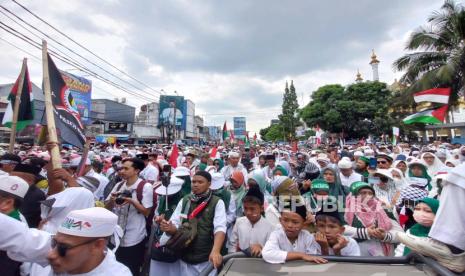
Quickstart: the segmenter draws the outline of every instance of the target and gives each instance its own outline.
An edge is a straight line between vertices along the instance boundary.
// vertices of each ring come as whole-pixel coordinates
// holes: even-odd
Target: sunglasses
[[[101,238],[92,239],[83,243],[75,245],[69,245],[58,242],[55,238],[52,238],[51,247],[56,249],[60,257],[65,257],[68,250],[84,245],[89,244]]]
[[[377,164],[386,164],[389,162],[385,161],[377,161]]]

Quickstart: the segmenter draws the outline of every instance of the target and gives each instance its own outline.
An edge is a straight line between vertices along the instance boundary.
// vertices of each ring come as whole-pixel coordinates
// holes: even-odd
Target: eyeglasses
[[[58,242],[55,238],[52,238],[51,246],[52,248],[56,248],[58,253],[60,257],[65,257],[68,250],[84,245],[89,244],[101,238],[92,239],[83,243],[75,245],[69,245]]]
[[[377,164],[387,164],[387,161],[377,161]]]

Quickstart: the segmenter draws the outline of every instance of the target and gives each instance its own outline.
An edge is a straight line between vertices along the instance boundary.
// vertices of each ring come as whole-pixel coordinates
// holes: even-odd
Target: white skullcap
[[[353,155],[355,156],[353,157],[361,157],[365,155],[360,151],[355,151]]]
[[[105,208],[97,207],[93,207],[91,208],[83,209],[71,211],[59,227],[58,232],[69,235],[81,237],[108,237],[113,235],[119,226],[117,225],[118,217],[113,213]]]
[[[29,187],[28,183],[21,178],[16,176],[15,176],[4,175],[0,176],[0,190],[9,193],[18,197],[23,198],[27,192],[29,188]]]
[[[374,151],[371,149],[365,149],[364,152],[365,156],[374,156]]]
[[[352,162],[349,160],[344,158],[338,162],[338,167],[341,169],[347,169],[352,168]]]
[[[70,160],[70,167],[78,167],[81,161],[82,157],[77,157],[75,158]],[[86,158],[85,165],[91,165],[91,162],[89,158]]]
[[[184,180],[181,179],[175,176],[171,176],[169,185],[166,187],[162,185],[158,187],[155,191],[157,194],[162,196],[168,194],[168,195],[172,195],[175,194],[181,190],[183,183],[184,185]]]
[[[220,173],[216,172],[211,174],[212,178],[211,184],[210,188],[213,190],[217,190],[224,187],[225,181],[224,176]]]
[[[230,153],[229,151],[228,158],[238,158],[240,157],[239,153],[232,151]]]

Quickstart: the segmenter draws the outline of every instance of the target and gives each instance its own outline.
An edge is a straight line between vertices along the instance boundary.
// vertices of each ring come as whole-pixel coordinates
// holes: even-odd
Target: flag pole
[[[43,73],[43,81],[44,93],[45,107],[47,127],[49,136],[49,142],[57,144],[51,148],[51,154],[52,168],[54,169],[61,168],[61,159],[58,145],[58,141],[55,122],[54,117],[54,112],[52,102],[52,96],[50,80],[49,74],[48,61],[47,42],[44,40],[42,40],[42,51]]]
[[[13,108],[12,129],[11,127],[10,140],[9,151],[10,153],[14,153],[14,146],[16,138],[17,128],[17,122],[19,113],[19,109],[21,100],[21,97],[23,86],[27,64],[27,58],[24,58],[23,61],[17,89],[15,99],[15,104]]]

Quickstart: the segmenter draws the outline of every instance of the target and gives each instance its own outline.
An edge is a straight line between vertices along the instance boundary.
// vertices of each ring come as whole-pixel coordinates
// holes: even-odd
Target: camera
[[[115,198],[115,202],[117,205],[121,205],[125,202],[125,198],[129,198],[133,196],[132,195],[131,191],[127,190],[125,190],[123,191],[118,193],[116,199]]]

